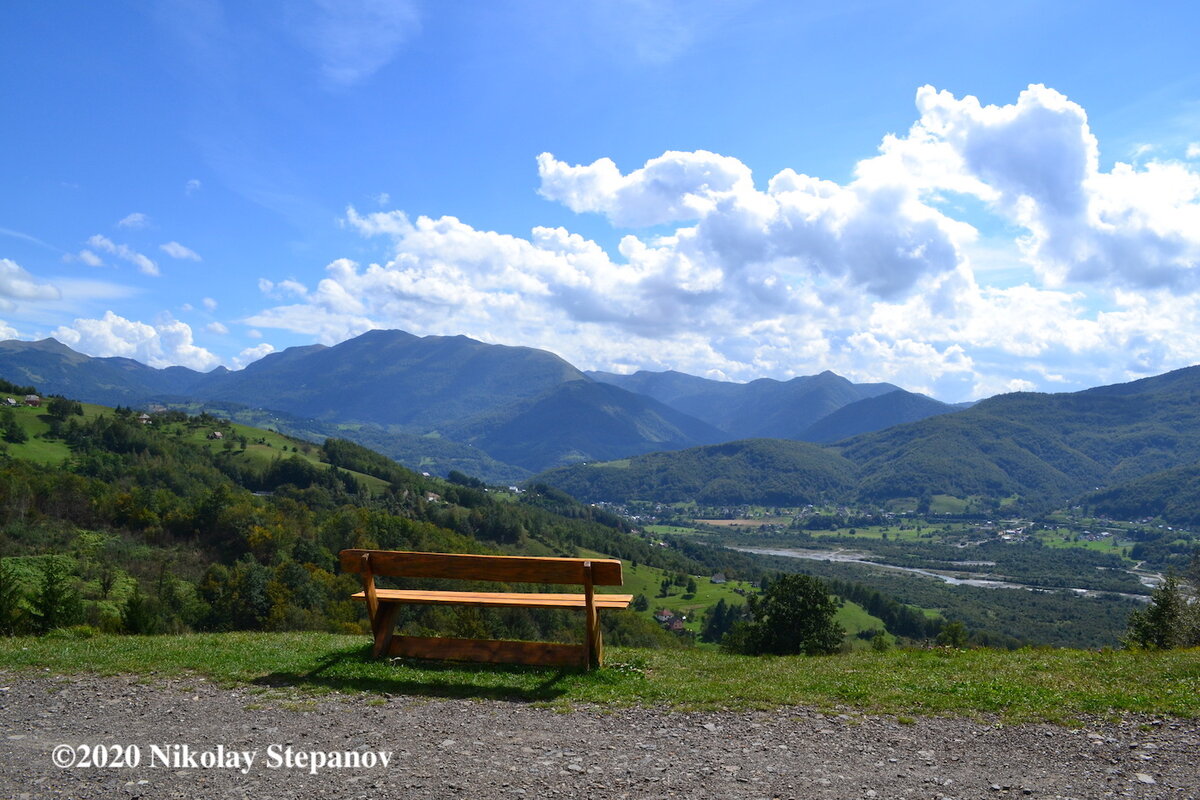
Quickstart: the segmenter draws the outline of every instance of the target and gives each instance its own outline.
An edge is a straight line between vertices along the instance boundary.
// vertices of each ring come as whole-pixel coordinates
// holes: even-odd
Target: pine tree
[[[9,563],[0,560],[0,635],[13,635],[19,632],[21,625],[21,603],[23,596],[17,579],[16,572]]]
[[[1200,645],[1200,611],[1195,602],[1190,602],[1183,590],[1182,582],[1174,573],[1170,573],[1153,593],[1148,608],[1134,611],[1130,616],[1126,644],[1132,646],[1156,649],[1167,649]]]
[[[41,580],[32,602],[32,614],[36,631],[43,634],[55,629],[77,624],[82,617],[82,601],[72,582],[72,578],[65,559],[59,556],[47,556],[44,560]]]

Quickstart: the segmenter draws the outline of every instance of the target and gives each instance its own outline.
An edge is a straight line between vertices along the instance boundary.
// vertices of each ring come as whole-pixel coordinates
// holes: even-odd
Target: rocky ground
[[[0,672],[0,798],[697,798],[1108,798],[1200,798],[1200,722],[1130,718],[1070,728],[941,717],[894,718],[789,708],[763,712],[690,713],[592,707],[567,712],[507,702],[348,695],[307,696],[254,687],[222,688],[197,678],[145,681],[126,677],[64,676]],[[107,767],[81,764],[105,759]]]

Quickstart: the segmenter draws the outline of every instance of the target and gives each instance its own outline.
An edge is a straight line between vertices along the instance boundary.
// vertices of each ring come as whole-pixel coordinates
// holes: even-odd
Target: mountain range
[[[1016,393],[995,396],[964,409],[857,435],[822,447],[756,440],[642,456],[612,462],[569,466],[546,472],[538,478],[588,501],[666,500],[680,489],[710,503],[791,505],[825,501],[855,503],[938,495],[984,499],[995,509],[1007,498],[1034,512],[1079,503],[1101,513],[1119,513],[1124,518],[1155,515],[1189,521],[1200,518],[1200,484],[1196,477],[1200,456],[1200,367],[1190,367],[1139,381],[1062,394]],[[823,423],[836,428],[838,411]],[[736,461],[731,461],[730,448],[737,446]]]
[[[315,436],[335,435],[360,441],[417,468],[444,474],[450,469],[466,470],[489,480],[515,480],[552,467],[718,443],[750,437],[826,441],[955,410],[953,406],[885,384],[856,384],[831,372],[783,381],[763,379],[744,384],[705,379],[676,372],[584,373],[555,354],[538,349],[487,344],[462,336],[417,336],[401,331],[374,330],[331,347],[322,345],[295,347],[267,356],[235,372],[221,367],[205,374],[181,367],[156,369],[127,358],[92,358],[53,340],[0,342],[0,377],[51,393],[108,405],[197,404],[259,423],[268,422],[283,430]]]
[[[1196,484],[1188,468],[1200,463],[1200,366],[1137,381],[1063,394],[1015,393],[993,397],[963,409],[886,384],[856,384],[830,372],[783,381],[763,379],[740,385],[673,372],[585,373],[547,350],[486,344],[466,337],[419,337],[400,331],[372,331],[334,346],[312,345],[274,353],[237,372],[219,368],[206,374],[180,367],[156,369],[126,358],[91,358],[53,340],[0,342],[0,378],[45,392],[108,405],[145,406],[156,403],[212,412],[314,438],[335,436],[359,441],[419,470],[443,474],[455,469],[494,482],[538,478],[589,500],[702,498],[717,503],[870,502],[935,495],[1012,500],[1049,508],[1083,496],[1128,510],[1149,497],[1171,498],[1175,483]],[[1172,508],[1195,507],[1190,493],[1170,500]]]

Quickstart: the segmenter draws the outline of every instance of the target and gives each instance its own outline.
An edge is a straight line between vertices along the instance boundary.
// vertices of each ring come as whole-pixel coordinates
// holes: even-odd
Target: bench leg
[[[603,658],[601,634],[598,616],[598,611],[595,605],[593,573],[593,563],[587,560],[583,565],[584,569],[583,581],[585,600],[585,634],[584,641],[585,669],[589,670],[602,666]]]
[[[372,622],[374,641],[372,656],[378,658],[388,653],[392,642],[396,620],[401,604],[384,602],[379,604],[378,610]]]

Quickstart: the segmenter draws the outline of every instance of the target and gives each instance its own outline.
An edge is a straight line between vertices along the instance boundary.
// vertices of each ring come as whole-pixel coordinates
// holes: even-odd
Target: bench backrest
[[[340,551],[339,557],[342,571],[356,573],[364,571],[363,554],[369,554],[367,569],[375,576],[476,580],[517,583],[585,584],[585,564],[590,564],[593,585],[622,586],[621,561],[614,559],[596,559],[454,554],[354,549]]]

